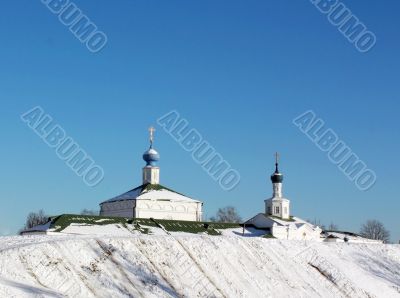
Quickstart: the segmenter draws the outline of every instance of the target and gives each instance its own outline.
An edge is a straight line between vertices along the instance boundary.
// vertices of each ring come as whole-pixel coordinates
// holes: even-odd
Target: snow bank
[[[175,235],[132,235],[126,236],[75,236],[71,235],[51,236],[0,237],[0,297],[30,297],[34,295],[42,297],[243,297],[400,297],[400,245],[328,243],[305,242],[231,236]]]

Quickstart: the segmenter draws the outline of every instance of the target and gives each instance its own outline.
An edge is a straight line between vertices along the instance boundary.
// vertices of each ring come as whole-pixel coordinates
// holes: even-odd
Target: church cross
[[[154,140],[154,133],[156,129],[155,128],[151,126],[149,129],[150,137],[150,141],[151,147],[152,147]]]
[[[279,162],[279,153],[277,152],[276,151],[275,156],[276,164],[280,163]]]
[[[279,173],[278,167],[279,159],[279,154],[277,151],[275,154],[275,161],[276,159],[275,168],[275,173]]]

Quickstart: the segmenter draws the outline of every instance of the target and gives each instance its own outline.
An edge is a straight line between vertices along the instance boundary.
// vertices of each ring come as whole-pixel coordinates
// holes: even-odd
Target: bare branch
[[[376,220],[368,220],[367,222],[363,224],[360,230],[360,233],[363,237],[376,240],[382,240],[385,242],[389,242],[390,237],[390,233],[389,232],[384,226],[382,223]]]

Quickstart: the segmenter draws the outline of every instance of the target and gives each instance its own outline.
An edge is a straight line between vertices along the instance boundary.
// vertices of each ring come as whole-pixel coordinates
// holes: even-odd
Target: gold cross
[[[155,128],[151,126],[149,129],[150,137],[150,141],[151,145],[153,144],[154,140],[154,133],[156,129]]]

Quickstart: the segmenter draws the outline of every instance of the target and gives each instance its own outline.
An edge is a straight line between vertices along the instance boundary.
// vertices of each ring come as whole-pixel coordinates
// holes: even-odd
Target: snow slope
[[[0,237],[0,297],[204,297],[386,297],[400,297],[400,245],[324,243],[279,240],[254,237],[225,236],[187,235],[180,234],[171,236],[165,235],[94,236],[89,235],[79,236],[70,235],[48,236]]]

